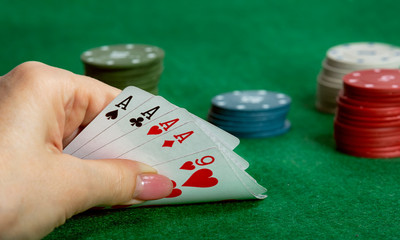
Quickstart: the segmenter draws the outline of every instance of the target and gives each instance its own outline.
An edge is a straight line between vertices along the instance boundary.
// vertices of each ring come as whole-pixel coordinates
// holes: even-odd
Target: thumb
[[[77,181],[80,186],[85,185],[83,197],[76,204],[74,212],[80,212],[96,206],[129,205],[148,200],[153,200],[163,198],[169,195],[173,188],[171,180],[165,176],[158,174],[156,170],[148,165],[140,162],[130,160],[122,159],[82,160],[68,155],[67,156],[81,162],[83,172],[79,174]]]

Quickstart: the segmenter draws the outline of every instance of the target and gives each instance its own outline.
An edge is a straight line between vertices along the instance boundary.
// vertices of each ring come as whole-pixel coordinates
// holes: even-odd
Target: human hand
[[[172,183],[167,177],[156,174],[156,170],[142,163],[130,160],[120,159],[84,160],[62,153],[63,147],[76,136],[80,128],[86,126],[120,91],[89,77],[78,75],[37,62],[28,62],[20,65],[0,78],[0,239],[35,239],[43,237],[72,216],[95,206],[106,205],[132,204],[141,201],[163,198],[172,191]]]

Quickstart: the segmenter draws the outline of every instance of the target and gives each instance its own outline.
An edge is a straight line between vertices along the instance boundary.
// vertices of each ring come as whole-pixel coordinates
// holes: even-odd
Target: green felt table
[[[159,46],[166,51],[165,68],[159,87],[161,96],[201,117],[206,118],[211,98],[219,93],[243,89],[264,89],[286,93],[293,99],[289,116],[293,128],[286,135],[262,139],[243,139],[234,151],[250,162],[249,173],[268,189],[268,198],[260,201],[244,201],[87,212],[77,215],[52,232],[46,239],[282,239],[400,239],[400,217],[398,211],[400,201],[399,174],[400,162],[396,159],[370,159],[353,157],[336,151],[333,136],[333,116],[315,111],[316,78],[327,49],[332,46],[347,42],[374,41],[400,45],[399,1],[349,0],[324,1],[316,0],[303,1],[289,0],[214,0],[192,1],[177,0],[165,1],[159,0],[83,1],[79,0],[59,1],[25,1],[3,0],[0,4],[1,47],[0,56],[0,76],[18,64],[28,60],[36,60],[81,74],[84,70],[79,58],[81,53],[87,49],[104,45],[124,43],[143,43]]]

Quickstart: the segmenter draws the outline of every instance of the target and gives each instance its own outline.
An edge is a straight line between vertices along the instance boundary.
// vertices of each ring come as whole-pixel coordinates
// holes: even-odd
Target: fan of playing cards
[[[232,151],[239,143],[239,139],[183,109],[172,104],[162,97],[153,95],[143,90],[132,86],[126,88],[64,149],[65,153],[84,159],[120,158],[137,160],[147,164],[157,169],[159,173],[169,177],[173,182],[174,188],[171,194],[166,198],[144,202],[139,206],[148,205],[180,204],[232,200],[255,199],[264,199],[266,189],[258,184],[245,170],[249,166],[248,162]]]

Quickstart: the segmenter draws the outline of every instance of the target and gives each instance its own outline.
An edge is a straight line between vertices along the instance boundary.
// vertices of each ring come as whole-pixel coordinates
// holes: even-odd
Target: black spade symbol
[[[118,114],[118,109],[113,111],[112,111],[105,114],[106,118],[109,120],[111,119],[112,120],[117,118]]]

